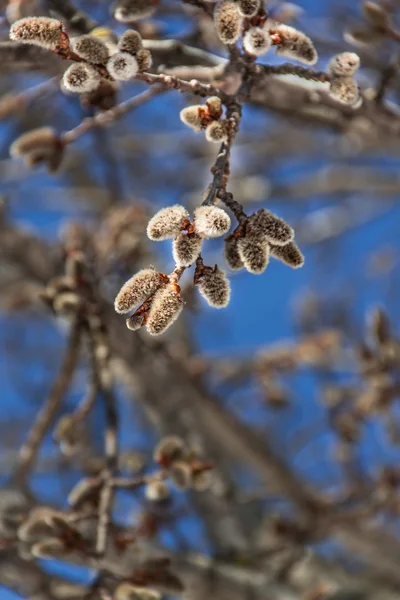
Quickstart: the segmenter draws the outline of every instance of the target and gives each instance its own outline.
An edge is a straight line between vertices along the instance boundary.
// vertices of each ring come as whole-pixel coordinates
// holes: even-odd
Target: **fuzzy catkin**
[[[270,250],[271,256],[283,262],[291,268],[296,269],[302,267],[304,263],[304,257],[302,253],[298,247],[294,242],[290,242],[283,246],[276,246],[271,244]]]
[[[259,10],[261,6],[261,0],[237,0],[238,11],[243,17],[250,18],[256,15]]]
[[[109,57],[109,51],[106,45],[99,39],[90,35],[83,35],[74,39],[72,45],[74,52],[89,63],[102,65],[106,63]]]
[[[221,99],[217,96],[212,96],[207,99],[205,104],[206,104],[208,110],[211,117],[217,119],[219,119],[222,114],[222,104]]]
[[[213,121],[206,127],[205,134],[207,141],[214,143],[221,143],[227,141],[228,137],[228,132],[227,121],[222,120],[220,121]]]
[[[28,17],[15,21],[11,26],[9,35],[11,40],[36,45],[50,50],[55,51],[61,47],[63,40],[63,24],[56,19],[44,17]]]
[[[226,262],[229,268],[236,271],[244,268],[244,264],[240,257],[238,249],[238,239],[233,234],[228,236],[225,240],[224,249],[224,254]]]
[[[147,330],[153,336],[159,335],[165,332],[175,321],[179,316],[183,308],[183,302],[179,293],[173,285],[169,284],[157,292],[151,304],[148,317],[146,324]]]
[[[94,67],[85,63],[76,63],[71,65],[70,65],[63,75],[63,86],[69,91],[75,93],[86,93],[95,90],[99,85],[101,77]]]
[[[231,221],[229,215],[222,209],[213,205],[204,205],[206,206],[201,206],[195,210],[194,214],[195,218],[194,225],[195,223],[195,231],[201,236],[205,238],[215,238],[227,234],[231,226]]]
[[[342,104],[355,105],[359,100],[360,96],[359,92],[359,88],[355,80],[351,77],[336,77],[331,79],[330,86],[330,95]]]
[[[160,502],[164,501],[168,499],[170,495],[170,489],[166,483],[162,481],[153,481],[149,482],[145,488],[145,495],[146,499],[152,502]]]
[[[263,55],[267,53],[271,47],[272,43],[271,37],[268,30],[266,28],[258,27],[253,27],[246,32],[243,39],[243,46],[245,51],[250,54],[255,56],[259,56]]]
[[[201,277],[198,284],[199,291],[209,305],[215,308],[224,308],[229,304],[231,292],[230,284],[225,272],[216,266],[213,271],[204,273]]]
[[[115,300],[115,311],[121,314],[126,313],[133,309],[134,307],[143,302],[159,288],[161,284],[158,274],[154,269],[149,268],[147,269],[142,269],[127,281],[120,290]]]
[[[155,448],[153,454],[154,461],[160,464],[168,463],[181,459],[184,455],[186,448],[184,441],[180,437],[176,436],[167,436],[162,438]]]
[[[358,69],[360,65],[360,59],[358,55],[354,53],[350,52],[343,52],[333,57],[329,63],[328,68],[328,72],[331,76],[335,77],[352,76]]]
[[[145,72],[149,71],[152,65],[152,56],[149,50],[144,48],[139,50],[136,54],[135,58],[136,58],[138,64],[138,68],[139,72]]]
[[[142,49],[143,45],[142,39],[140,34],[136,30],[130,29],[125,31],[121,37],[118,43],[118,47],[119,51],[123,52],[127,52],[134,55],[140,50]]]
[[[111,76],[116,80],[123,81],[127,81],[134,77],[137,73],[139,69],[137,60],[134,56],[126,52],[118,52],[111,56],[107,63],[107,69]]]
[[[157,4],[157,0],[119,0],[114,9],[114,15],[115,19],[123,23],[129,23],[151,16],[154,12]]]
[[[27,132],[18,137],[12,144],[10,147],[10,155],[18,157],[31,152],[42,147],[53,147],[57,139],[55,132],[51,127],[42,127]]]
[[[169,471],[170,478],[175,488],[181,491],[185,491],[190,488],[192,481],[192,473],[190,465],[183,461],[174,462]]]
[[[144,317],[142,314],[136,315],[135,314],[126,319],[126,324],[127,328],[132,331],[136,331],[142,327],[144,319]]]
[[[237,3],[232,0],[220,0],[215,4],[214,15],[214,21],[217,32],[220,39],[224,44],[234,44],[238,39],[240,35],[243,19],[239,12]]]
[[[276,43],[276,54],[293,59],[311,66],[317,62],[318,58],[317,52],[311,39],[303,33],[290,26],[279,23],[274,23],[270,29],[270,33],[278,34],[280,41]],[[266,27],[269,27],[268,22]]]
[[[189,214],[185,207],[178,205],[174,205],[162,209],[155,214],[148,223],[147,230],[147,235],[151,241],[161,241],[172,238],[179,234],[182,225],[184,221],[189,219]]]
[[[251,236],[239,238],[238,245],[238,253],[247,271],[253,274],[260,274],[264,272],[268,265],[269,259],[269,247],[268,243],[255,239]]]
[[[284,245],[294,239],[294,231],[284,220],[265,209],[261,209],[249,217],[246,231],[246,235],[250,235],[260,240],[265,235],[266,240],[277,245]]]
[[[180,111],[180,118],[183,123],[194,130],[194,131],[198,132],[202,130],[202,118],[201,109],[204,108],[200,105],[194,105],[192,106],[186,107]]]
[[[181,232],[174,238],[172,251],[175,262],[178,267],[187,267],[191,266],[201,252],[203,238],[196,233],[187,234],[183,232]]]

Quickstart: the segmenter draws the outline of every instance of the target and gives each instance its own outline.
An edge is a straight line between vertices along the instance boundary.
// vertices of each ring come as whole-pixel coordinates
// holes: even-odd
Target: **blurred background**
[[[250,599],[354,600],[400,598],[399,473],[400,416],[399,411],[399,234],[399,37],[382,32],[358,0],[267,2],[273,17],[297,28],[311,37],[319,54],[318,70],[324,70],[333,54],[347,50],[358,52],[362,65],[357,77],[364,98],[361,106],[353,109],[332,101],[324,84],[286,75],[261,80],[244,109],[241,126],[232,151],[230,190],[249,214],[265,206],[292,224],[305,258],[304,268],[294,271],[274,260],[260,277],[243,271],[231,273],[232,299],[227,309],[208,308],[185,273],[182,283],[186,307],[178,322],[160,339],[126,329],[123,317],[113,314],[113,300],[122,283],[136,271],[152,264],[167,274],[174,269],[170,243],[153,244],[145,236],[146,222],[158,209],[178,202],[193,210],[201,201],[219,148],[183,126],[178,112],[197,98],[168,89],[106,127],[94,127],[67,148],[61,167],[55,174],[9,157],[10,144],[23,132],[46,125],[65,133],[100,109],[60,90],[59,80],[66,63],[41,49],[17,55],[8,39],[9,24],[16,18],[42,14],[68,20],[70,0],[0,0],[0,369],[1,391],[0,426],[0,598],[111,598],[113,593],[91,589],[97,574],[89,560],[37,560],[22,551],[14,529],[35,505],[68,509],[67,494],[82,477],[99,473],[103,467],[104,408],[98,400],[67,444],[58,444],[51,433],[58,418],[75,410],[85,393],[90,366],[83,352],[24,484],[13,478],[22,444],[59,375],[70,327],[69,317],[57,315],[42,300],[44,288],[64,272],[67,241],[75,237],[87,250],[96,276],[97,301],[103,306],[110,342],[110,361],[120,421],[119,471],[130,476],[154,471],[153,448],[162,435],[179,435],[203,457],[216,463],[206,492],[171,490],[169,499],[154,503],[141,491],[117,493],[112,519],[151,554],[160,551],[171,558],[173,572],[182,579],[186,591],[162,589],[166,597]],[[207,3],[161,0],[154,15],[135,24],[153,53],[153,71],[202,78],[197,66],[204,66],[204,81],[219,81],[226,52],[215,33]],[[120,35],[126,27],[114,19],[110,0],[71,1],[106,36]],[[206,243],[204,263],[226,268],[221,239]],[[391,18],[393,35],[400,26],[400,2],[384,0],[377,4]],[[147,89],[146,83],[136,81],[120,86],[115,101],[119,103]],[[175,40],[206,52],[200,58],[179,46],[161,46],[157,40]],[[88,31],[73,19],[66,30],[79,35]],[[286,62],[270,52],[260,62],[279,64]]]

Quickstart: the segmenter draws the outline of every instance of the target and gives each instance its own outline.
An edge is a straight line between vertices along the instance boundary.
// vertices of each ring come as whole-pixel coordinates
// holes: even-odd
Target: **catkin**
[[[211,205],[205,205],[207,206],[202,206],[196,209],[194,214],[195,218],[194,224],[196,232],[201,236],[205,238],[215,238],[227,234],[231,226],[231,221],[229,215],[221,208]]]

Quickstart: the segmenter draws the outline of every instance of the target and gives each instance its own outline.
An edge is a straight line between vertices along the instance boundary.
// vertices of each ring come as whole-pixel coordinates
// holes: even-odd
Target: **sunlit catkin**
[[[276,46],[276,54],[293,59],[306,64],[312,65],[316,63],[318,59],[317,52],[311,39],[303,33],[287,25],[279,23],[274,23],[271,27],[267,21],[267,25],[270,29],[270,34],[273,35]]]
[[[81,93],[89,92],[95,90],[99,85],[101,77],[95,68],[88,64],[84,63],[76,63],[71,65],[65,72],[63,78],[63,84],[66,89],[71,92],[80,94]]]
[[[215,308],[224,308],[229,304],[231,292],[230,284],[225,272],[216,266],[212,271],[207,271],[203,274],[202,274],[197,285],[200,293],[202,295],[209,305]]]
[[[358,69],[360,65],[360,59],[358,55],[354,53],[350,52],[344,52],[334,56],[329,63],[328,68],[328,72],[331,76],[335,77],[352,76]]]
[[[220,121],[214,121],[209,124],[206,128],[205,133],[207,141],[214,143],[221,143],[228,140],[228,125],[226,120],[222,120]]]
[[[294,238],[294,231],[284,220],[265,209],[261,209],[249,217],[246,231],[246,235],[251,235],[255,238],[260,239],[265,236],[266,240],[276,245],[285,245]]]
[[[263,55],[267,53],[271,47],[272,41],[269,32],[266,28],[262,27],[253,27],[246,32],[243,39],[243,46],[245,51],[250,54],[254,56],[259,56]]]
[[[195,218],[194,225],[195,223],[195,231],[201,236],[205,238],[215,238],[227,234],[231,226],[231,220],[228,214],[222,209],[213,205],[204,205],[206,206],[201,206],[195,210],[194,214]]]
[[[302,267],[304,263],[304,257],[302,253],[298,247],[294,242],[289,242],[287,245],[281,246],[271,245],[270,250],[271,256],[283,262],[291,268],[296,269]]]
[[[134,55],[140,50],[142,49],[143,45],[141,35],[136,31],[132,29],[128,29],[130,30],[125,31],[119,40],[118,45],[118,49],[122,52],[127,52]]]
[[[162,209],[155,214],[148,223],[147,230],[147,236],[154,241],[161,241],[175,237],[179,233],[184,222],[189,219],[189,214],[185,207],[180,205],[174,205]]]
[[[238,39],[240,35],[243,19],[239,12],[237,3],[232,0],[220,0],[215,4],[214,15],[214,22],[219,37],[224,44],[234,44]]]
[[[333,98],[339,102],[343,104],[353,105],[357,104],[360,98],[359,88],[355,80],[351,77],[336,77],[331,79],[330,86],[330,93]]]
[[[115,311],[122,314],[128,312],[134,308],[134,307],[143,302],[157,290],[161,284],[160,278],[155,270],[151,268],[146,269],[142,269],[127,281],[122,287],[115,300]]]
[[[136,59],[138,64],[138,68],[139,72],[145,72],[149,71],[152,65],[152,56],[149,50],[147,49],[140,49],[137,53],[135,57]]]
[[[203,114],[202,109],[205,109],[200,105],[191,105],[193,106],[186,107],[180,111],[180,118],[182,122],[193,130],[198,132],[202,130],[203,124]]]
[[[151,16],[154,12],[158,3],[158,0],[118,0],[114,9],[114,15],[115,19],[123,23],[130,23]]]
[[[222,113],[222,104],[221,99],[217,96],[212,96],[207,99],[205,103],[211,117],[215,119],[219,119],[221,117]]]
[[[201,252],[203,238],[196,233],[192,233],[188,234],[184,232],[181,232],[174,238],[172,251],[175,262],[178,267],[187,267],[191,266]]]
[[[63,29],[63,24],[56,19],[44,17],[29,17],[20,19],[13,23],[10,29],[10,39],[18,42],[32,44],[54,51],[56,51],[62,47],[65,35]]]
[[[240,257],[238,249],[238,239],[233,234],[228,236],[225,240],[224,249],[224,254],[226,262],[229,268],[236,271],[245,268],[242,260]]]
[[[243,17],[250,18],[256,15],[259,10],[261,6],[261,0],[237,0],[238,11]]]
[[[74,52],[80,57],[90,63],[101,65],[106,63],[109,57],[109,51],[107,47],[99,38],[89,35],[83,35],[74,39],[72,45]]]
[[[134,56],[126,52],[118,52],[111,56],[107,63],[107,69],[111,76],[116,80],[123,81],[127,81],[133,78],[137,73],[139,69],[137,60]]]
[[[165,332],[176,320],[179,316],[183,308],[183,301],[179,292],[174,284],[169,284],[158,291],[153,299],[146,324],[147,330],[153,336],[159,335]]]
[[[238,253],[247,271],[253,274],[260,274],[264,272],[268,265],[269,259],[269,244],[261,241],[250,236],[238,239]]]
[[[170,495],[170,489],[166,483],[162,481],[152,481],[147,484],[144,491],[146,499],[152,502],[160,502],[164,501],[168,499]]]

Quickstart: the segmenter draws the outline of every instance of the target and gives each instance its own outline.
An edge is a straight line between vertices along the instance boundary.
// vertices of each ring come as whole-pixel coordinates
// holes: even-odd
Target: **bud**
[[[245,51],[249,54],[256,56],[260,56],[266,54],[269,50],[272,44],[271,36],[266,28],[257,27],[253,27],[246,32],[243,39],[243,46]]]
[[[366,1],[363,5],[363,10],[365,17],[369,23],[378,29],[385,30],[390,26],[390,19],[387,10],[382,6],[374,2]]]
[[[311,65],[315,64],[318,60],[318,56],[313,43],[312,40],[303,33],[287,25],[274,23],[270,28],[270,34],[278,35],[279,39],[276,43],[276,54]]]
[[[63,76],[63,85],[68,91],[79,94],[92,91],[96,89],[99,86],[101,78],[97,70],[89,64],[83,63],[76,63],[71,65],[65,72]]]
[[[219,121],[214,121],[209,124],[206,128],[205,133],[207,141],[214,143],[221,143],[227,141],[228,137],[228,129],[227,125],[228,125],[227,121],[223,120]]]
[[[231,270],[241,270],[244,266],[239,254],[238,249],[238,239],[232,234],[225,239],[224,250],[225,259],[228,266]]]
[[[289,242],[289,243],[283,246],[271,245],[270,248],[271,256],[280,260],[292,268],[296,269],[302,267],[304,263],[304,257],[297,245],[293,242]]]
[[[63,557],[66,553],[65,547],[63,542],[59,539],[55,537],[51,537],[39,542],[32,545],[31,551],[32,555],[36,558],[46,559]]]
[[[18,42],[32,44],[54,51],[61,49],[65,43],[66,34],[64,32],[62,23],[56,19],[44,17],[27,17],[14,22],[10,29],[10,39]]]
[[[239,13],[244,17],[250,18],[256,15],[259,10],[261,6],[261,0],[237,0],[238,9]]]
[[[181,461],[175,461],[171,466],[169,470],[170,479],[176,489],[183,491],[187,490],[191,486],[192,480],[192,471],[190,465],[185,462]]]
[[[125,582],[118,585],[114,592],[113,598],[116,600],[161,600],[161,594],[157,591],[152,589],[141,587],[136,586],[128,582]]]
[[[329,63],[328,67],[328,71],[331,76],[335,77],[350,76],[354,74],[358,69],[360,65],[360,59],[358,55],[354,53],[350,52],[343,52],[333,57]]]
[[[200,105],[195,105],[184,108],[180,112],[180,118],[183,123],[194,130],[198,132],[202,130],[203,126],[203,116],[202,111],[203,107]]]
[[[132,331],[135,331],[141,328],[143,324],[144,316],[141,314],[136,315],[134,314],[126,320],[126,327]]]
[[[188,234],[183,232],[180,232],[173,241],[173,250],[172,248],[173,257],[178,267],[189,267],[197,258],[201,251],[203,239],[196,233],[192,233]]]
[[[148,484],[145,488],[145,496],[147,500],[154,502],[161,502],[167,500],[170,496],[170,490],[168,486],[165,482],[161,481],[153,481]]]
[[[350,105],[354,105],[358,102],[360,98],[358,85],[355,80],[351,77],[338,77],[332,79],[330,83],[330,93],[332,97],[336,100],[341,103]]]
[[[231,221],[229,215],[222,209],[213,205],[204,205],[206,206],[201,206],[195,210],[194,214],[195,218],[194,223],[195,230],[201,237],[208,238],[215,238],[227,234],[231,226]]]
[[[107,63],[107,69],[110,74],[115,80],[120,81],[127,81],[133,78],[137,74],[138,70],[138,63],[135,57],[130,54],[126,52],[118,52],[111,56]]]
[[[179,316],[183,308],[183,303],[179,291],[176,290],[174,285],[170,284],[159,290],[152,301],[146,325],[148,332],[152,335],[159,335],[165,332],[175,321]]]
[[[215,308],[225,308],[229,303],[231,291],[230,284],[225,272],[217,267],[211,271],[206,271],[201,276],[198,283],[198,287],[201,294],[205,299],[209,305]]]
[[[186,450],[185,444],[183,440],[177,436],[168,436],[161,439],[159,443],[155,447],[153,455],[155,462],[162,464],[168,464],[174,461],[182,458]]]
[[[247,236],[238,239],[238,253],[246,269],[253,274],[259,274],[263,273],[268,265],[269,259],[269,247],[268,243],[260,241],[251,236]]]
[[[354,28],[344,32],[344,40],[348,43],[357,46],[361,46],[375,45],[381,43],[384,38],[384,34],[377,30],[371,30],[371,28],[365,28]]]
[[[115,300],[115,311],[121,314],[126,313],[133,309],[136,305],[141,304],[159,288],[161,284],[158,274],[153,268],[150,268],[141,270],[127,281],[122,287]]]
[[[136,57],[136,58],[138,65],[139,72],[148,72],[152,65],[152,57],[150,51],[147,49],[142,49],[137,52]]]
[[[213,119],[218,119],[221,117],[222,113],[222,103],[219,97],[217,96],[212,96],[207,99],[205,104],[206,104],[208,110],[210,115]]]
[[[178,205],[174,205],[162,209],[155,214],[149,222],[147,228],[147,236],[154,241],[161,241],[175,237],[180,232],[183,222],[189,219],[189,214],[185,207]]]
[[[134,55],[140,50],[142,49],[143,45],[141,36],[138,31],[132,29],[128,29],[130,30],[125,31],[121,37],[118,43],[118,47],[119,51],[123,52],[127,52]]]
[[[49,127],[35,129],[23,134],[14,141],[10,147],[10,155],[13,157],[20,157],[24,158],[28,166],[34,166],[40,163],[44,162],[50,172],[54,172],[59,168],[62,161],[64,151],[64,147],[60,140],[53,129]]]
[[[293,240],[294,236],[294,231],[284,220],[265,209],[261,209],[249,217],[246,232],[246,236],[250,235],[258,240],[266,239],[268,241],[276,245],[284,245]]]
[[[114,15],[115,19],[123,23],[130,23],[150,16],[154,13],[158,0],[119,0],[114,10]]]
[[[90,35],[83,35],[72,40],[72,47],[74,52],[81,58],[90,63],[101,65],[106,63],[109,57],[109,51],[106,45],[99,39]]]
[[[214,15],[214,23],[219,37],[224,44],[234,44],[238,39],[240,35],[243,19],[239,12],[237,3],[232,0],[220,0],[215,4]]]

